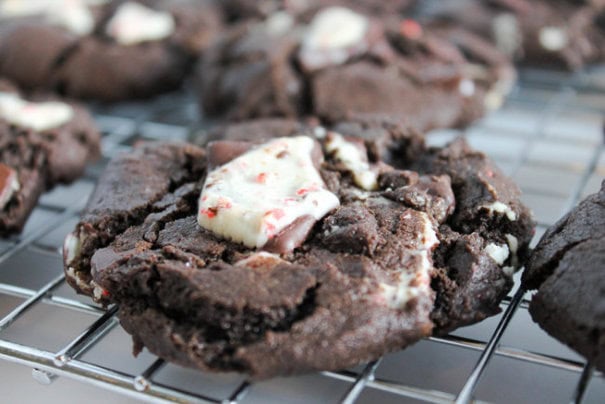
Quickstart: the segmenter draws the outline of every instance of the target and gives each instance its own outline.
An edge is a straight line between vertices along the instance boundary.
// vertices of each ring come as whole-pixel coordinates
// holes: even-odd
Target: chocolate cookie
[[[200,102],[204,114],[235,120],[272,116],[291,117],[314,115],[331,124],[361,114],[381,113],[405,119],[409,125],[421,130],[443,127],[463,126],[478,118],[488,109],[498,107],[516,75],[504,55],[479,37],[461,28],[436,25],[423,26],[413,20],[405,19],[393,24],[341,7],[327,7],[306,18],[282,12],[275,13],[262,22],[241,24],[224,35],[207,53],[198,70]]]
[[[0,80],[0,235],[4,236],[20,231],[42,192],[59,182],[68,183],[80,176],[88,162],[98,157],[100,153],[100,136],[91,117],[80,105],[62,102],[49,98],[37,98],[31,101],[25,101],[15,88],[5,81]]]
[[[252,0],[224,0],[222,3],[228,17],[232,20],[237,20],[253,18],[260,19],[265,18],[279,11],[283,11],[293,14],[300,15],[313,12],[323,7],[334,6],[342,6],[351,8],[357,11],[373,14],[382,17],[390,15],[397,15],[401,16],[413,9],[418,0],[391,0],[387,1],[379,0],[304,0],[300,1],[282,0],[266,0],[262,1]]]
[[[604,299],[605,283],[603,272],[605,265],[605,180],[599,193],[591,195],[549,229],[544,235],[531,255],[523,275],[523,285],[529,289],[538,289],[530,304],[529,310],[534,320],[551,335],[568,345],[594,363],[598,369],[605,371],[605,303]]]
[[[200,52],[207,47],[222,24],[222,15],[213,1],[187,0],[135,0],[131,1],[113,0],[65,0],[61,7],[55,0],[43,0],[32,2],[9,0],[4,7],[0,7],[0,23],[10,27],[0,30],[0,74],[13,80],[24,88],[51,90],[74,97],[108,101],[146,97],[178,87]]]
[[[502,51],[524,64],[546,67],[560,67],[577,70],[587,63],[603,60],[603,42],[605,38],[605,4],[601,1],[582,1],[560,0],[555,1],[539,0],[495,0],[491,1],[473,0],[447,0],[432,3],[432,17],[458,24],[486,38],[490,38]]]
[[[210,143],[206,149],[188,144],[147,143],[114,160],[103,175],[76,229],[65,240],[64,255],[66,277],[71,286],[103,303],[118,303],[121,324],[134,338],[136,352],[144,347],[164,358],[186,366],[217,371],[241,371],[259,378],[352,366],[402,348],[425,336],[475,322],[499,311],[499,303],[513,285],[511,275],[531,236],[532,223],[527,209],[518,201],[518,189],[480,153],[471,150],[462,139],[441,150],[425,147],[421,136],[391,120],[361,120],[342,123],[331,130],[275,120],[225,128],[223,140]],[[250,143],[250,128],[261,133],[264,126],[265,141],[256,136]]]

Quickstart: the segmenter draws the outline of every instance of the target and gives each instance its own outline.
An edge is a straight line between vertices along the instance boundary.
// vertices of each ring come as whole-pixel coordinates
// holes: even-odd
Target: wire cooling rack
[[[576,354],[545,334],[532,322],[527,313],[528,293],[516,287],[502,305],[503,313],[474,326],[463,328],[445,337],[428,338],[405,350],[352,369],[253,383],[236,374],[216,375],[203,373],[168,364],[146,352],[135,359],[131,356],[129,338],[118,325],[115,307],[105,310],[78,296],[66,285],[62,273],[60,248],[63,238],[72,228],[101,171],[109,159],[141,139],[187,139],[205,133],[199,122],[191,94],[181,93],[168,95],[144,104],[123,104],[113,107],[92,106],[103,133],[103,160],[88,170],[84,178],[72,185],[59,187],[42,198],[20,237],[0,241],[0,360],[0,375],[5,383],[8,379],[1,371],[12,362],[31,368],[33,377],[52,391],[55,379],[76,379],[78,387],[89,384],[118,393],[120,400],[154,402],[210,402],[214,403],[317,402],[436,402],[605,402],[605,379]],[[501,110],[485,118],[464,133],[472,145],[488,153],[523,189],[525,202],[534,210],[538,225],[537,238],[582,197],[597,190],[605,172],[603,121],[605,110],[605,71],[597,70],[571,75],[541,71],[524,70],[520,81]],[[430,144],[442,144],[460,133],[452,130],[433,132],[428,138]],[[14,388],[16,398],[27,398],[28,385],[10,386],[8,382],[2,393]],[[81,402],[74,387],[73,394],[61,398],[63,402]]]

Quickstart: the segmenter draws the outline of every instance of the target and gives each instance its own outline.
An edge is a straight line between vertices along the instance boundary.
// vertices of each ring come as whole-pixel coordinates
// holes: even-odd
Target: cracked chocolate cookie
[[[146,97],[178,87],[198,56],[209,44],[222,25],[222,15],[213,1],[191,0],[60,0],[17,1],[8,0],[0,3],[0,74],[13,80],[25,89],[44,89],[79,98],[107,101]]]
[[[80,176],[88,162],[98,157],[100,153],[100,136],[90,115],[79,105],[60,101],[54,98],[38,98],[27,100],[8,82],[0,80],[0,235],[4,236],[20,231],[42,192],[48,189],[57,183],[68,183]]]
[[[426,148],[420,135],[394,121],[376,119],[344,122],[330,129],[276,120],[241,124],[214,132],[218,139],[204,148],[186,144],[146,143],[110,163],[75,230],[65,240],[64,254],[66,278],[72,287],[102,303],[118,303],[120,323],[133,336],[136,352],[145,347],[163,358],[189,367],[217,371],[240,371],[261,378],[352,366],[404,347],[425,336],[473,323],[499,311],[499,303],[511,288],[514,268],[524,255],[531,235],[532,221],[526,208],[519,201],[517,188],[481,153],[471,150],[461,138],[445,148]],[[251,137],[249,128],[265,135]]]
[[[524,64],[545,67],[560,67],[570,69],[578,69],[588,63],[603,60],[603,42],[605,38],[605,5],[602,1],[538,0],[495,0],[491,1],[473,0],[447,0],[432,3],[431,15],[435,18],[458,24],[486,38],[490,38],[500,50]]]
[[[392,23],[342,7],[327,7],[303,17],[281,12],[274,13],[261,22],[240,24],[224,35],[206,54],[198,69],[201,112],[214,117],[236,120],[264,117],[295,117],[313,115],[331,124],[360,114],[381,113],[406,119],[409,125],[421,130],[443,127],[463,126],[482,116],[486,110],[497,108],[514,80],[515,72],[505,56],[483,39],[459,27],[421,24],[408,18]]]
[[[548,333],[569,346],[595,364],[598,369],[605,371],[605,279],[603,272],[605,265],[605,180],[599,192],[588,197],[550,228],[546,232],[532,253],[522,277],[525,288],[539,290],[532,298],[529,308],[532,318]]]

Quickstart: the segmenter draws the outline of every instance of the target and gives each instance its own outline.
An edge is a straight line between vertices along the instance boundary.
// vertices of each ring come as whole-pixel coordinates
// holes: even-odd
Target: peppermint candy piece
[[[327,190],[313,159],[314,152],[318,146],[314,140],[305,136],[277,138],[244,153],[227,163],[216,168],[208,174],[199,201],[198,222],[200,226],[227,239],[241,243],[252,248],[263,248],[266,244],[270,250],[283,253],[291,250],[303,242],[314,223],[340,204],[336,195]]]

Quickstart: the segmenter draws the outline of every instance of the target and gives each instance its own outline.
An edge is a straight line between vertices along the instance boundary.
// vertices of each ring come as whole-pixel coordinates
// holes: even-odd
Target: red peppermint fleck
[[[306,188],[301,188],[296,191],[296,194],[301,196],[306,194],[310,192],[317,191],[319,187],[318,186],[317,184],[312,184],[312,185]]]
[[[423,33],[423,29],[417,21],[410,19],[404,19],[400,24],[400,33],[404,36],[411,39],[419,39]]]
[[[264,216],[267,217],[271,216],[276,220],[278,220],[284,217],[285,216],[285,212],[281,209],[273,209],[268,211],[267,211]]]
[[[216,216],[217,210],[216,208],[203,208],[201,209],[200,210],[200,214],[207,216],[210,219],[214,218]]]
[[[284,204],[287,206],[291,206],[293,205],[298,201],[294,198],[288,197],[284,199]]]
[[[270,223],[265,223],[265,233],[267,234],[268,238],[272,238],[275,234],[276,226]]]
[[[102,294],[104,297],[108,297],[110,295],[109,291],[108,291],[104,289],[102,290]]]
[[[232,207],[232,203],[228,200],[223,198],[220,198],[218,201],[216,208],[217,209],[229,209]]]
[[[267,173],[263,172],[262,172],[258,174],[256,178],[256,182],[263,184],[266,182],[267,177]]]

